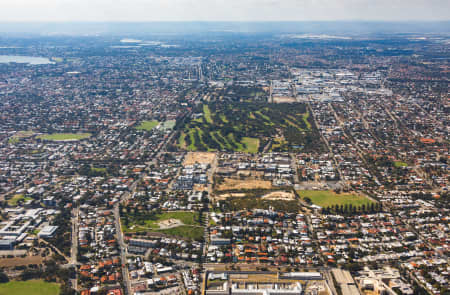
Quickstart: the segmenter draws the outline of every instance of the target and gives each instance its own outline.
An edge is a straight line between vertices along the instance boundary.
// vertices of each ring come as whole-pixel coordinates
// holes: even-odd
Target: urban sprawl
[[[89,294],[316,295],[377,295],[450,294],[449,164],[450,160],[449,40],[446,36],[413,34],[345,37],[298,35],[263,35],[215,33],[210,37],[194,36],[72,37],[7,37],[0,39],[0,55],[12,59],[0,64],[0,282],[38,284],[50,294]],[[30,61],[14,60],[18,56],[30,57]]]

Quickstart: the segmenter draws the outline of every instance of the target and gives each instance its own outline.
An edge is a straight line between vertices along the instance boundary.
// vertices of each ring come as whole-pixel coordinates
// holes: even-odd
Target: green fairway
[[[303,115],[302,117],[303,121],[307,127],[308,131],[309,130],[311,129],[311,125],[308,120],[309,116],[309,112],[308,112],[304,114]]]
[[[273,137],[283,138],[287,143],[277,147],[277,151],[301,150],[305,151],[316,150],[324,148],[316,127],[305,104],[298,103],[294,104],[269,104],[261,102],[234,102],[223,104],[216,101],[202,104],[196,107],[192,115],[181,123],[178,139],[178,147],[185,150],[194,151],[233,151],[251,153],[257,153],[261,146],[266,146]]]
[[[369,205],[374,202],[364,196],[346,193],[337,194],[332,191],[327,191],[305,190],[296,191],[302,199],[307,198],[311,199],[312,203],[322,207],[327,207],[335,205],[351,205],[355,207],[361,206],[364,204],[365,206]]]
[[[400,168],[401,167],[406,167],[409,165],[405,162],[401,161],[394,161],[394,167]]]
[[[205,119],[208,124],[212,124],[213,122],[213,121],[211,117],[211,112],[207,104],[204,104],[203,107],[203,111]]]
[[[14,198],[12,198],[7,201],[8,205],[12,206],[16,206],[19,201],[21,200],[25,201],[30,200],[32,199],[21,194],[17,194],[12,197]]]
[[[0,284],[0,295],[58,295],[60,292],[60,288],[58,284],[45,282],[42,280],[31,280],[29,281],[13,281],[6,283]]]
[[[89,133],[54,133],[52,134],[45,134],[38,136],[39,139],[53,141],[70,141],[79,140],[83,139],[88,138],[93,134]]]
[[[158,126],[159,122],[155,120],[151,120],[153,121],[145,121],[141,122],[141,124],[136,127],[137,130],[141,130],[150,131],[157,126]]]
[[[243,137],[241,141],[241,142],[245,144],[246,147],[241,150],[247,153],[257,153],[259,148],[259,140],[258,138],[244,137]]]
[[[186,147],[185,145],[186,145],[185,139],[186,135],[184,132],[181,132],[180,136],[178,140],[178,146],[183,149],[187,148]]]

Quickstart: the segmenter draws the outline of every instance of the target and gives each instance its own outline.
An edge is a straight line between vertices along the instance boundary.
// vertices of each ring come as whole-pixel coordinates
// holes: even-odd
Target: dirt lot
[[[0,267],[6,267],[23,266],[31,264],[42,264],[44,260],[41,256],[30,256],[23,258],[19,257],[13,258],[1,258],[0,261]]]
[[[193,190],[196,191],[207,191],[208,187],[207,189],[207,186],[200,184],[194,184]]]
[[[162,229],[167,229],[180,226],[183,225],[183,221],[182,223],[179,219],[169,219],[159,222],[158,224],[161,230]]]
[[[271,189],[273,184],[269,181],[261,180],[241,180],[237,179],[225,178],[223,182],[215,188],[218,190],[225,190],[246,189]]]
[[[295,198],[295,196],[293,192],[277,191],[273,192],[272,192],[263,196],[262,199],[273,200],[288,200],[288,201],[296,199]]]
[[[292,97],[283,96],[275,97],[277,96],[273,97],[273,101],[276,103],[293,103],[297,102],[296,98]]]
[[[212,164],[214,161],[216,155],[215,153],[207,152],[189,152],[186,156],[184,160],[184,166],[189,165],[196,164],[194,163],[205,164]]]
[[[244,197],[247,195],[244,193],[231,193],[229,194],[223,194],[216,196],[216,199],[219,200],[226,200],[227,198],[234,197]]]

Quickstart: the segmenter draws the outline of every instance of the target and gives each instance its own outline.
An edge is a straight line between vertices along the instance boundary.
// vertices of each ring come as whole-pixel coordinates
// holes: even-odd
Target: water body
[[[53,64],[55,63],[50,60],[50,59],[42,57],[24,56],[4,55],[0,55],[0,63],[24,63],[32,65]]]

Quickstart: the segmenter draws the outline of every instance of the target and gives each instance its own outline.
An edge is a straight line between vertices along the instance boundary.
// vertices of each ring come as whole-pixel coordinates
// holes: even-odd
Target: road
[[[207,189],[209,201],[210,204],[212,196],[213,188],[213,183],[214,179],[213,178],[218,166],[219,154],[220,153],[216,153],[214,159],[208,172],[208,182]],[[209,233],[208,229],[209,221],[209,207],[208,205],[208,210],[206,213],[205,224],[204,235],[204,239],[202,247],[203,247],[203,255],[202,260],[206,257],[207,252],[207,248],[209,240]]]
[[[311,114],[314,122],[316,126],[319,131],[319,133],[329,152],[333,160],[337,171],[342,182],[344,182],[344,180],[342,172],[339,166],[334,153],[331,147],[330,146],[328,141],[322,133],[319,128],[319,125],[315,115],[311,106],[310,102],[308,102],[308,107]]]
[[[125,287],[125,293],[126,295],[130,295],[132,294],[131,289],[131,285],[128,272],[126,256],[126,246],[123,239],[123,236],[121,228],[120,220],[119,203],[116,203],[114,207],[115,226],[116,228],[118,242],[120,250],[120,254],[122,266],[122,274],[123,280]]]
[[[138,179],[134,181],[130,187],[130,190],[122,195],[120,202],[117,202],[114,206],[115,228],[116,226],[117,237],[121,259],[122,267],[122,274],[123,280],[125,287],[125,295],[132,295],[131,287],[131,283],[129,278],[129,274],[127,266],[126,253],[126,245],[123,238],[123,234],[121,228],[119,206],[120,203],[127,202],[136,190],[137,186],[145,176],[145,173],[141,173]],[[176,132],[172,132],[170,136],[164,141],[160,144],[155,152],[152,162],[154,163],[154,161],[160,159],[163,153],[166,149],[166,145],[172,140]]]
[[[78,240],[79,218],[79,208],[78,206],[72,210],[72,241],[70,263],[73,265],[77,265],[78,244]],[[77,292],[78,290],[77,282],[78,280],[78,272],[75,272],[75,279],[72,280],[72,286]]]

